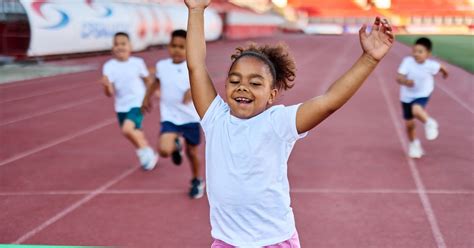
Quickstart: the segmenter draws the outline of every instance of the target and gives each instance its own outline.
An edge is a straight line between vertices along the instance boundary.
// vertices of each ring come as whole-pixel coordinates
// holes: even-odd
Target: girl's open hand
[[[376,17],[373,27],[369,34],[366,33],[366,27],[365,23],[359,31],[360,42],[363,50],[366,54],[378,61],[381,60],[390,49],[393,44],[394,40],[392,29],[390,25],[386,19],[381,20],[380,17]]]
[[[211,0],[185,0],[185,3],[189,10],[190,9],[196,9],[198,8],[203,9],[207,7],[210,4]]]

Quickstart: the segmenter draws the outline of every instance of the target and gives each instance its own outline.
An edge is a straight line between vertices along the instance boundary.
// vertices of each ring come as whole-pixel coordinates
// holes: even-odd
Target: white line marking
[[[34,192],[36,191],[16,192],[2,192],[1,191],[0,196],[37,196],[56,195],[83,195],[91,193],[91,191],[83,190],[75,190],[63,191],[59,190],[61,191],[40,191]]]
[[[151,190],[141,189],[143,190],[128,189],[125,189],[121,190],[108,190],[103,194],[170,194],[183,193],[187,193],[187,191],[186,190],[174,189],[167,189]]]
[[[295,188],[290,190],[291,193],[300,194],[418,194],[422,191],[414,190],[406,189],[339,189]],[[138,189],[120,189],[118,190],[106,190],[100,193],[103,194],[126,195],[151,194],[175,194],[186,193],[186,190],[176,189],[160,189],[156,190]],[[0,192],[0,196],[36,196],[59,195],[84,195],[89,194],[93,191],[87,190],[74,190],[64,191],[58,190],[60,191],[39,191],[17,192]],[[432,194],[461,195],[469,195],[474,194],[474,191],[464,190],[428,190],[421,193]]]
[[[450,90],[447,88],[442,84],[436,83],[436,87],[437,87],[443,91],[449,96],[469,111],[472,113],[470,114],[474,114],[474,110],[471,108],[469,106]]]
[[[23,235],[15,241],[14,240],[13,244],[19,244],[25,241],[44,229],[57,221],[94,198],[102,192],[113,185],[129,175],[139,167],[132,167],[117,177],[110,180],[100,187],[78,201],[68,207],[64,209],[60,212],[44,222],[32,230]]]
[[[395,129],[402,148],[405,153],[408,164],[417,189],[419,197],[426,215],[431,227],[432,233],[435,239],[438,248],[446,248],[446,244],[437,222],[437,220],[433,210],[423,182],[420,176],[415,162],[412,158],[408,157],[407,152],[408,143],[405,138],[401,130],[403,130],[397,118],[397,114],[395,112],[395,108],[390,98],[390,96],[384,82],[383,78],[379,75],[378,71],[375,71],[376,84],[379,84],[380,88],[382,92],[389,111],[390,116]]]
[[[85,129],[79,132],[65,136],[62,137],[37,147],[15,155],[0,162],[0,166],[4,165],[25,157],[41,151],[56,145],[75,138],[106,126],[111,124],[115,122],[115,119],[107,119],[107,120]]]
[[[308,188],[310,189],[292,189],[291,192],[294,193],[319,193],[330,194],[334,193],[339,194],[417,194],[421,193],[432,194],[451,194],[455,195],[460,194],[474,194],[474,191],[454,190],[434,190],[422,191],[414,189],[410,190],[411,189],[314,189]]]
[[[81,84],[76,86],[65,88],[52,90],[48,91],[44,91],[36,92],[32,94],[15,98],[5,99],[7,100],[0,101],[0,103],[6,103],[14,101],[23,100],[29,98],[40,96],[43,96],[49,94],[55,93],[72,90],[75,89],[89,86],[93,86],[93,84],[89,84],[83,85],[85,84]]]
[[[0,122],[0,126],[2,126],[14,123],[43,115],[53,113],[58,111],[67,109],[81,105],[102,99],[102,100],[107,98],[104,97],[99,96],[95,97],[75,102],[70,104],[58,105],[58,107],[55,107],[47,109],[43,111],[36,112],[33,114],[29,114],[12,119],[2,122]]]
[[[96,70],[95,68],[92,68],[81,71],[80,71],[65,73],[53,75],[47,75],[35,77],[16,80],[12,81],[4,82],[0,82],[0,90],[18,87],[27,86],[33,84],[41,83],[42,81],[46,81],[51,80],[54,78],[59,79],[65,77],[72,76],[76,76],[74,75],[87,72],[91,72]]]

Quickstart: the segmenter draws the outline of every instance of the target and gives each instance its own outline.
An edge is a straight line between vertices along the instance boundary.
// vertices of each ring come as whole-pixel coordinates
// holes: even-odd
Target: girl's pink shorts
[[[287,240],[279,243],[267,246],[262,247],[264,248],[300,248],[300,244],[299,239],[297,232],[295,232],[290,239]],[[235,247],[220,240],[217,239],[212,243],[211,248],[235,248]]]

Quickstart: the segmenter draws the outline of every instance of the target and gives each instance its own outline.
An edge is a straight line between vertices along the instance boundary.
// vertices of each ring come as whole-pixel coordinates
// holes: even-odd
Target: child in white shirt
[[[102,84],[107,97],[115,96],[115,109],[122,133],[134,146],[141,165],[144,170],[152,170],[157,163],[158,157],[148,143],[141,128],[143,117],[140,109],[146,90],[146,84],[151,83],[148,78],[149,74],[143,59],[130,56],[131,48],[129,37],[127,33],[120,32],[114,35],[114,38],[112,51],[115,57],[107,61],[103,67],[103,73]]]
[[[174,164],[180,165],[182,161],[180,136],[185,139],[185,151],[191,166],[192,177],[189,195],[192,199],[202,198],[204,190],[204,183],[200,176],[200,162],[198,156],[198,147],[200,143],[200,120],[192,103],[189,79],[186,60],[186,30],[176,30],[172,32],[170,42],[168,45],[168,51],[170,58],[164,59],[157,62],[155,76],[156,80],[148,89],[142,107],[144,111],[150,111],[152,107],[152,103],[151,98],[159,87],[160,103],[161,126],[158,151],[161,157],[171,157]]]
[[[433,140],[437,138],[439,134],[437,121],[429,115],[425,108],[434,89],[434,76],[441,71],[443,78],[447,78],[448,73],[445,67],[436,61],[429,59],[431,55],[432,45],[431,41],[427,38],[423,38],[418,39],[415,43],[412,50],[413,56],[409,56],[404,58],[398,69],[398,73],[397,82],[401,85],[400,90],[400,99],[402,106],[403,116],[406,121],[406,129],[408,138],[410,142],[408,149],[408,155],[413,158],[421,158],[424,154],[420,141],[416,138],[415,127],[415,118],[423,123],[425,128],[425,135],[428,140]]]

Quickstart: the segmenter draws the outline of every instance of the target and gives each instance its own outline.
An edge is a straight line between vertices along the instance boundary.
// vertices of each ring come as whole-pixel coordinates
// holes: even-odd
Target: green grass
[[[452,64],[459,66],[472,73],[474,73],[474,35],[397,35],[396,39],[401,42],[411,46],[415,41],[417,39],[423,36],[428,38],[432,40],[433,46],[433,55],[439,57]]]

